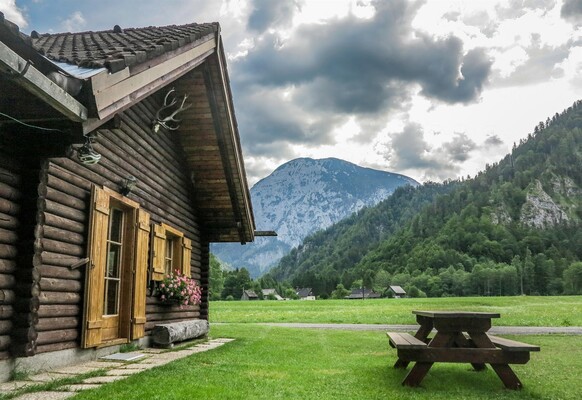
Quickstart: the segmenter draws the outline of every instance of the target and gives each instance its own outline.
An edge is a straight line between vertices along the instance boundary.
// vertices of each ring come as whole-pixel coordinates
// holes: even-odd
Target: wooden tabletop
[[[436,319],[439,318],[484,318],[488,319],[493,318],[500,318],[500,313],[482,312],[460,311],[433,311],[417,310],[413,310],[412,313],[417,315]]]

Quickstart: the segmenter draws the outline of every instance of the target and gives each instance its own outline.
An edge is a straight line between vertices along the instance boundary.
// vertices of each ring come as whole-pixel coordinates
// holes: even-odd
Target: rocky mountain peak
[[[217,244],[212,246],[212,251],[218,258],[234,267],[247,267],[253,276],[259,276],[277,263],[291,248],[299,245],[306,236],[318,230],[326,228],[366,206],[372,206],[387,198],[397,187],[408,184],[416,186],[418,182],[403,175],[361,167],[343,160],[332,158],[321,159],[299,158],[283,164],[267,177],[255,184],[251,190],[251,195],[257,230],[275,230],[279,235],[275,238],[257,238],[255,242],[242,247],[237,244]]]

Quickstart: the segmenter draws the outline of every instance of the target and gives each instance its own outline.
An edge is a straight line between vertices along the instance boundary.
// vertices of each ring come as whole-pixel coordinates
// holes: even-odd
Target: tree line
[[[401,285],[413,295],[424,296],[509,295],[525,294],[529,295],[582,294],[582,222],[582,102],[578,101],[565,111],[539,123],[528,137],[522,140],[498,163],[488,166],[474,177],[441,183],[429,182],[416,188],[408,187],[399,188],[392,196],[375,207],[362,210],[328,229],[306,238],[302,245],[292,250],[266,277],[293,287],[312,287],[316,295],[329,298],[339,286],[349,288],[360,281],[364,287],[385,291],[388,285]],[[532,209],[527,199],[542,189],[563,212],[562,220],[537,226],[529,223],[541,210]]]

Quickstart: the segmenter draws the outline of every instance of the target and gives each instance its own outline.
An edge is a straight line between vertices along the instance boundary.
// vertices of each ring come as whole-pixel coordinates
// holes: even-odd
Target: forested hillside
[[[380,242],[399,230],[416,214],[426,206],[432,203],[438,195],[450,192],[457,186],[459,182],[450,182],[443,184],[430,182],[418,187],[408,186],[398,188],[391,196],[374,207],[366,208],[323,231],[318,232],[306,238],[300,246],[294,249],[280,261],[279,265],[267,275],[278,280],[293,280],[293,286],[312,287],[318,294],[329,293],[335,289],[338,283],[343,282],[349,285],[361,276],[355,274],[354,266],[369,252],[377,247]]]
[[[401,189],[379,206],[363,211],[327,230],[307,238],[301,246],[282,259],[273,276],[279,279],[290,279],[293,285],[313,287],[317,294],[327,296],[340,283],[347,287],[360,284],[382,290],[389,284],[402,285],[413,295],[446,296],[581,293],[582,287],[582,104],[580,100],[565,111],[542,122],[499,163],[490,165],[473,179],[440,185],[428,184],[415,189]]]

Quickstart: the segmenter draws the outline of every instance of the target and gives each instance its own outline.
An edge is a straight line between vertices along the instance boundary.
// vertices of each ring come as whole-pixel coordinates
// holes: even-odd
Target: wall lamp
[[[92,144],[95,139],[95,135],[85,135],[85,141],[83,145],[76,148],[77,154],[77,158],[84,164],[89,165],[93,165],[98,163],[101,158],[101,154],[98,153],[93,149]]]
[[[135,177],[130,175],[122,180],[119,185],[120,191],[121,194],[125,196],[129,194],[137,185],[137,180]]]

